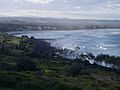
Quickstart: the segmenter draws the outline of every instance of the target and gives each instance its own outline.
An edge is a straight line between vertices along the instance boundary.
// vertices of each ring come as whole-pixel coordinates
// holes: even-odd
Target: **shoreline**
[[[104,68],[109,68],[120,69],[119,67],[120,67],[117,63],[116,65],[116,62],[120,63],[119,59],[120,57],[115,56],[111,56],[108,54],[107,56],[106,54],[100,55],[99,53],[96,57],[93,53],[89,53],[88,51],[84,53],[83,51],[82,53],[80,48],[78,48],[75,50],[73,50],[65,48],[63,49],[57,48],[53,46],[50,46],[52,45],[48,42],[44,40],[46,39],[41,39],[31,38],[27,37],[27,35],[23,37],[24,39],[24,37],[28,39],[27,40],[26,44],[28,43],[32,43],[33,47],[33,52],[39,55],[44,56],[50,55],[52,57],[56,57],[70,60],[71,61],[75,60],[88,61],[91,65],[96,64],[99,66],[106,67]],[[113,60],[112,62],[112,59],[111,61],[112,57],[114,57]],[[95,58],[99,57],[98,58],[98,59]],[[118,59],[118,61],[114,61],[117,60]],[[108,59],[105,58],[107,57]],[[22,37],[20,38],[22,39]],[[101,57],[102,56],[102,59]]]
[[[37,32],[43,32],[43,31],[56,31],[57,32],[57,31],[81,31],[82,30],[82,31],[85,30],[85,31],[90,31],[91,30],[93,31],[93,30],[120,30],[120,28],[119,29],[112,29],[110,28],[110,29],[108,28],[108,29],[74,29],[74,30],[64,30],[63,28],[62,30],[19,30],[18,31],[16,30],[16,31],[7,31],[6,33],[11,33],[11,32],[36,32],[37,31]],[[22,34],[20,33],[20,34]],[[19,34],[19,33],[18,33]]]
[[[37,39],[47,42],[51,43],[51,44],[54,43],[54,41],[60,40],[59,39],[61,39],[61,37],[65,36],[66,39],[68,37],[68,41],[69,41],[69,36],[67,36],[67,33],[68,33],[68,35],[69,35],[69,33],[72,33],[72,32],[74,33],[75,32],[75,34],[77,33],[76,31],[70,31],[70,32],[67,32],[67,31],[53,31],[52,30],[47,32],[47,31],[18,31],[18,32],[14,32],[12,33],[11,31],[10,33],[7,33],[11,35],[16,36],[16,37],[21,37],[22,35],[27,35],[30,38],[31,36],[35,37]],[[97,46],[97,44],[99,45],[99,43],[96,43],[94,44],[96,46],[92,47],[93,48],[95,47],[95,48],[97,48],[97,50],[101,52],[102,51],[103,53],[107,54],[106,51],[104,52],[104,50],[101,50],[102,48],[101,48],[102,46],[100,47]],[[110,55],[114,55],[114,56],[120,56],[118,55],[118,52],[115,52],[115,54],[110,53]],[[57,37],[57,36],[55,36],[56,34],[53,34],[53,33],[59,33],[59,32],[61,33],[59,38],[59,36]],[[117,31],[114,31],[113,29],[110,29],[111,30],[110,32],[112,31],[112,32],[117,32],[118,31],[119,32],[119,30],[118,29],[116,29]],[[93,31],[93,32],[104,32],[104,30],[100,30],[100,31]],[[99,53],[99,52],[96,54],[96,52],[95,52],[93,50],[94,54],[98,55],[98,54],[102,54],[102,53]],[[84,33],[84,30],[81,31],[80,29],[79,31],[77,30],[78,32],[80,31],[81,34],[83,32]],[[59,46],[64,46],[64,41],[63,44],[59,45],[57,44],[59,48]],[[86,30],[85,33],[89,33],[90,32],[92,34],[92,31],[89,31],[87,32]],[[65,35],[62,35],[62,33],[64,33],[64,32],[66,33]],[[52,37],[49,37],[49,35],[51,36],[51,35],[54,35]],[[111,49],[114,49],[114,47],[111,47]],[[107,47],[105,47],[103,46],[103,48],[107,48]],[[73,39],[75,38],[72,36]],[[88,46],[86,46],[86,44],[85,45],[86,47]],[[38,33],[40,33],[39,35]],[[55,36],[55,39],[54,36]],[[90,48],[90,47],[87,47]],[[45,35],[47,35],[45,36]],[[109,46],[108,47],[109,48]],[[61,47],[61,48],[63,48]],[[107,32],[107,31],[106,31]],[[108,32],[109,32],[109,31]],[[33,33],[33,34],[32,33]],[[49,34],[50,33],[50,34]],[[37,34],[37,35],[36,35]],[[85,35],[86,36],[86,35]],[[88,35],[89,36],[89,35]],[[101,37],[101,36],[100,36]],[[64,38],[63,38],[64,39]],[[93,39],[93,38],[92,38]],[[103,38],[104,39],[104,38]],[[86,39],[85,39],[86,40]],[[100,40],[101,41],[101,40]],[[62,42],[61,42],[62,43]],[[59,43],[60,44],[60,43]],[[66,44],[65,44],[66,45]],[[101,45],[101,44],[100,44]],[[76,45],[75,45],[76,46]],[[115,51],[115,50],[114,50]],[[108,54],[109,54],[109,53]]]

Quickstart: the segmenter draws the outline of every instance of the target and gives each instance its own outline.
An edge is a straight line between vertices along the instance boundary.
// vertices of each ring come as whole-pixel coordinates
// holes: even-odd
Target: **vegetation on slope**
[[[113,56],[106,55],[101,54],[100,56],[99,54],[96,58],[96,61],[103,62],[110,64],[114,64],[114,65],[119,67],[120,69],[120,57],[115,56],[117,57]]]
[[[90,65],[90,63],[86,61],[84,63],[80,60],[71,61],[63,59],[64,58],[53,57],[54,53],[53,55],[54,48],[50,47],[49,48],[49,44],[39,40],[34,39],[33,37],[29,38],[26,36],[24,36],[20,38],[1,33],[0,36],[0,86],[0,90],[120,90],[120,73],[116,71],[110,70],[112,69],[103,68],[99,66],[95,65]]]

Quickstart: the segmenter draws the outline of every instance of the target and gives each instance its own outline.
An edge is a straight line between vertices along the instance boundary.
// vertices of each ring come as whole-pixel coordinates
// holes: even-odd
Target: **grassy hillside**
[[[35,44],[36,40],[33,37],[29,38],[26,36],[19,38],[5,34],[1,33],[0,36],[0,90],[120,90],[120,74],[117,70],[113,70],[105,68],[100,67],[96,65],[90,65],[89,62],[84,62],[80,60],[71,61],[56,57],[52,56],[51,48],[48,48],[48,43],[47,45],[41,41],[42,43],[39,43]],[[43,51],[37,50],[42,48],[46,48],[47,46],[48,51]],[[42,46],[36,49],[36,45],[37,45],[41,44],[40,45]],[[46,45],[46,47],[42,47],[43,46],[42,45]]]

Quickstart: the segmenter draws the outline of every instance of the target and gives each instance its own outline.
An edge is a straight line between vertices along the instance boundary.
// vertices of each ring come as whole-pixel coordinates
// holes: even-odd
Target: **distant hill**
[[[10,32],[12,30],[18,30],[18,28],[22,30],[38,30],[36,29],[41,30],[62,30],[60,29],[65,30],[72,30],[87,29],[119,29],[120,27],[120,20],[97,20],[81,19],[64,19],[48,18],[42,18],[26,17],[0,17],[0,29],[1,31],[4,27],[4,31],[6,27],[7,30],[8,28],[7,32],[8,30],[9,32],[9,28],[11,28]],[[9,27],[11,26],[12,24],[13,28]],[[16,27],[17,24],[17,29]]]
[[[10,22],[15,21],[22,21],[28,23],[65,23],[72,24],[70,23],[75,24],[91,24],[89,23],[96,24],[102,24],[100,23],[106,24],[104,23],[112,24],[117,23],[115,24],[119,23],[120,25],[120,20],[97,20],[83,19],[64,19],[50,18],[40,18],[26,17],[0,17],[0,22],[4,22],[7,21],[5,22],[9,21],[8,22],[12,21]]]

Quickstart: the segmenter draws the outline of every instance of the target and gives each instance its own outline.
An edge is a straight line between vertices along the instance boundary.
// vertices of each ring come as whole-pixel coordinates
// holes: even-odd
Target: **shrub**
[[[67,75],[74,76],[75,76],[79,75],[81,70],[84,68],[84,64],[79,62],[76,62],[72,63],[72,65],[68,65],[65,67],[65,71]]]
[[[23,58],[16,64],[18,72],[19,71],[33,71],[37,70],[37,66],[30,58],[26,57],[24,58]]]
[[[2,61],[1,63],[0,61],[0,70],[5,71],[16,71],[16,65],[15,64]]]

